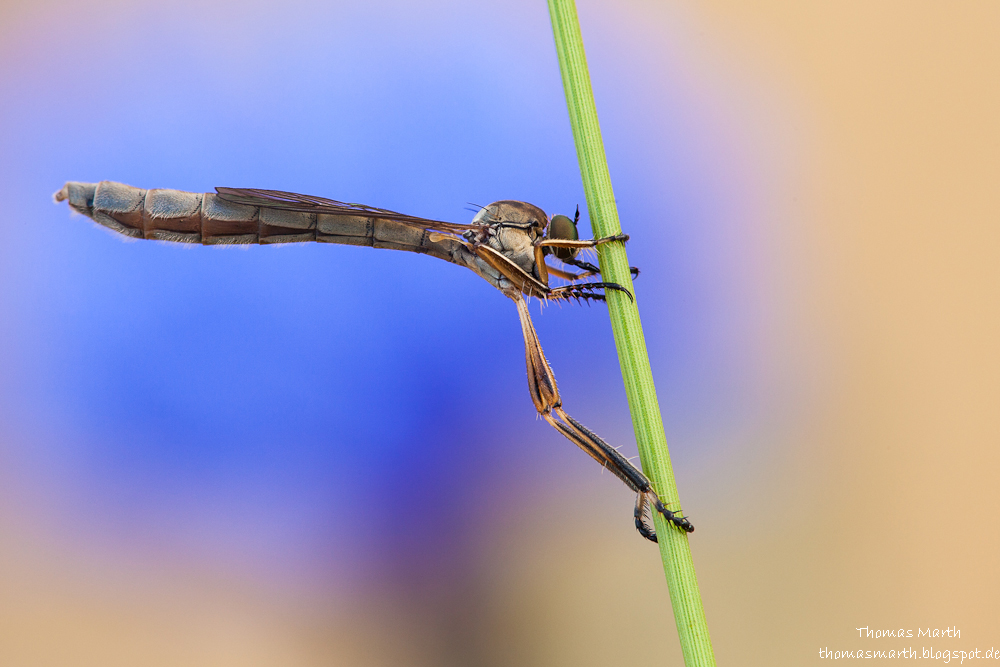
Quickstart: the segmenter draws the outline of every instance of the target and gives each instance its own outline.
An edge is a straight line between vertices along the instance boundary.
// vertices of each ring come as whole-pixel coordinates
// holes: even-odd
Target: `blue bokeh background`
[[[27,473],[60,490],[68,514],[94,529],[158,540],[163,517],[208,513],[208,533],[240,532],[250,551],[296,559],[323,552],[424,554],[437,563],[463,557],[455,549],[525,486],[540,494],[552,476],[596,473],[580,455],[535,421],[524,383],[522,348],[513,306],[468,271],[410,254],[310,245],[235,250],[124,242],[52,205],[48,196],[66,180],[116,180],[140,186],[205,191],[221,185],[290,189],[456,221],[470,219],[469,204],[517,197],[558,213],[585,206],[545,9],[543,5],[413,7],[377,4],[235,10],[231,4],[208,5],[196,12],[158,5],[67,5],[58,24],[42,26],[43,13],[25,17],[18,62],[5,69],[2,105],[7,333],[4,411],[10,428],[41,441],[20,454]],[[698,246],[738,241],[724,223],[726,208],[739,205],[747,184],[723,181],[718,167],[740,147],[724,143],[690,100],[636,83],[626,103],[610,73],[620,68],[596,42],[591,52],[621,215],[633,239],[629,258],[643,270],[637,289],[672,434],[726,429],[748,409],[738,357],[753,341],[740,295],[712,299],[721,282],[731,288],[742,266],[708,263]],[[635,453],[604,308],[551,307],[535,319],[572,414]],[[692,455],[690,438],[681,437],[673,449],[682,462]]]

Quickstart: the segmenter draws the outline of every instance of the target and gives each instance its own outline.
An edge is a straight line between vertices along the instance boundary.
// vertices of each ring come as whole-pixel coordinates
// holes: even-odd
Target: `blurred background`
[[[125,241],[50,200],[67,179],[208,192],[216,185],[286,189],[460,222],[472,219],[468,206],[507,198],[531,201],[550,213],[586,210],[545,2],[291,2],[39,0],[0,3],[0,652],[3,665],[563,665],[682,664],[658,553],[631,526],[632,495],[536,416],[526,389],[522,342],[513,304],[468,270],[409,253],[313,244],[231,249]],[[682,3],[579,1],[579,14],[630,261],[643,269],[635,287],[684,508],[698,528],[690,539],[719,664],[803,665],[831,650],[1000,648],[997,508],[1000,429],[1000,54],[1000,4],[986,2]],[[632,456],[636,448],[605,308],[534,305],[535,321],[570,413]],[[913,640],[859,639],[862,627],[912,629]],[[918,639],[916,629],[960,629],[961,639]]]

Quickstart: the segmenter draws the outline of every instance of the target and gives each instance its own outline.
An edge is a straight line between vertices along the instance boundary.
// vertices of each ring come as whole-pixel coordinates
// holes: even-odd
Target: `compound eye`
[[[577,227],[574,221],[567,216],[563,215],[554,215],[550,222],[546,237],[551,240],[578,240],[579,238]],[[563,248],[551,248],[552,255],[561,260],[573,259],[577,253],[577,249]]]

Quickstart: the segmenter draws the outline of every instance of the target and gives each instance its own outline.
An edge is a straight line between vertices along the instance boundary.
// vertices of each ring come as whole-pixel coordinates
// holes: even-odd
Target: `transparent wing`
[[[459,235],[473,226],[427,219],[355,203],[347,203],[325,198],[282,191],[240,188],[215,187],[220,199],[233,203],[282,210],[340,216],[357,216],[390,220],[420,228]]]

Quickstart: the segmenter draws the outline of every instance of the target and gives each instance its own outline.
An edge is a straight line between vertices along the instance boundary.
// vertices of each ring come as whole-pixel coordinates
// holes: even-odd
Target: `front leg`
[[[540,247],[551,247],[571,249],[581,249],[592,248],[607,243],[618,241],[625,242],[629,240],[629,235],[622,233],[615,235],[598,239],[584,240],[558,239],[544,238],[536,240],[534,244]]]
[[[545,253],[540,253],[538,249],[547,248],[561,248],[571,250],[573,255],[567,259],[559,258],[563,263],[583,269],[584,273],[578,276],[582,278],[600,274],[600,268],[591,263],[576,259],[578,250],[592,248],[606,243],[618,241],[625,242],[629,240],[628,234],[621,233],[620,234],[599,239],[587,240],[555,239],[547,238],[539,239],[534,242],[536,249],[536,261],[541,261],[538,256]],[[634,279],[639,273],[639,269],[635,267],[629,267]]]

